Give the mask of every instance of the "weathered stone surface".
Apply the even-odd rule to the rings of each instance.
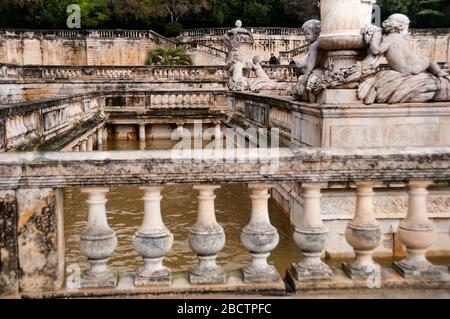
[[[64,247],[63,228],[62,205],[62,194],[61,190],[50,189],[46,188],[38,189],[21,189],[17,191],[18,215],[18,242],[19,264],[21,276],[20,281],[20,291],[37,291],[59,289],[63,283],[64,269]]]
[[[19,281],[17,232],[17,207],[15,195],[15,191],[0,191],[0,295],[14,294],[19,292]]]

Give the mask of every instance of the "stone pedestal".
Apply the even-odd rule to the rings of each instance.
[[[409,200],[408,211],[406,219],[401,222],[398,230],[400,241],[406,246],[407,252],[407,257],[398,262],[394,262],[394,268],[404,277],[441,277],[440,271],[426,259],[426,249],[431,246],[435,239],[435,235],[432,222],[428,219],[427,212],[427,198],[428,194],[427,187],[433,183],[429,181],[410,181],[408,185],[409,187]]]
[[[317,104],[349,104],[360,103],[357,94],[357,89],[348,89],[342,88],[344,89],[327,89],[321,92],[317,98]]]
[[[135,286],[156,285],[171,285],[171,270],[162,264],[164,256],[171,248],[173,244],[173,236],[163,223],[161,213],[160,202],[162,198],[161,193],[163,187],[140,187],[145,193],[143,198],[144,202],[144,219],[142,225],[136,233],[133,239],[133,243],[136,250],[144,259],[144,266],[137,271],[134,281]]]
[[[117,238],[115,233],[108,225],[106,213],[106,194],[110,190],[107,188],[93,188],[84,188],[82,192],[88,194],[88,222],[86,230],[80,235],[80,249],[83,255],[86,256],[90,265],[90,269],[83,273],[81,279],[81,288],[114,287],[117,283],[117,274],[109,269],[107,263],[117,246]]]
[[[350,278],[367,277],[376,273],[381,273],[380,265],[376,264],[372,258],[373,251],[379,244],[381,240],[381,229],[375,218],[373,207],[373,188],[376,183],[370,182],[357,182],[357,205],[354,219],[348,225],[346,231],[346,240],[354,249],[356,257],[354,261],[350,263],[343,263],[343,269]]]
[[[223,228],[217,223],[215,215],[214,200],[215,199],[214,190],[220,188],[220,186],[208,185],[197,185],[193,187],[199,192],[198,198],[199,204],[197,222],[190,230],[189,235],[189,243],[192,250],[197,253],[199,260],[199,264],[192,269],[189,274],[189,280],[191,284],[204,284],[225,283],[227,279],[223,268],[216,264],[216,259],[218,252],[224,248],[225,242],[225,234]]]
[[[270,253],[278,244],[279,240],[279,236],[276,228],[271,225],[269,217],[268,206],[268,200],[270,196],[268,192],[272,185],[260,184],[251,184],[249,187],[252,204],[252,213],[250,222],[243,230],[241,236],[242,243],[246,249],[250,251],[252,258],[252,263],[242,269],[243,278],[244,282],[268,282],[282,280],[275,267],[267,263],[267,259],[270,255]]]
[[[328,231],[324,226],[321,218],[320,207],[321,189],[327,186],[326,184],[316,183],[307,183],[302,184],[304,204],[304,214],[299,226],[295,224],[294,241],[301,250],[304,259],[292,265],[292,272],[296,280],[300,281],[314,279],[327,279],[332,277],[332,270],[322,261],[320,257],[324,249]]]

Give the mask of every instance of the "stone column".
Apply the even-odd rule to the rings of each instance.
[[[108,139],[108,132],[107,127],[104,127],[102,130],[102,137],[103,143],[106,143]]]
[[[194,189],[199,191],[198,199],[199,203],[197,221],[190,230],[189,235],[189,241],[191,249],[198,254],[199,262],[190,272],[189,279],[191,284],[225,283],[226,277],[223,268],[216,264],[216,259],[218,252],[224,248],[225,242],[225,234],[223,228],[216,222],[214,202],[215,199],[214,190],[220,188],[220,186],[210,185],[195,185]]]
[[[353,220],[348,223],[345,235],[347,241],[354,249],[356,257],[354,261],[350,263],[344,263],[343,268],[349,277],[353,279],[359,277],[367,277],[375,273],[380,273],[380,266],[374,262],[372,257],[373,252],[380,243],[382,234],[380,226],[376,220],[374,213],[373,201],[374,191],[373,193],[374,182],[356,182],[357,188],[356,213]]]
[[[93,137],[91,134],[89,137],[88,135],[87,142],[87,150],[88,152],[92,152],[93,150]]]
[[[179,139],[183,139],[184,137],[184,127],[182,123],[178,123],[177,125],[177,129],[178,137]]]
[[[83,140],[80,145],[80,151],[82,152],[86,152],[87,150],[87,141],[85,140]]]
[[[139,127],[139,141],[144,142],[146,141],[146,128],[145,124],[140,124]]]
[[[114,287],[117,283],[117,274],[109,269],[107,262],[117,247],[117,240],[116,233],[110,228],[108,224],[105,204],[107,202],[105,194],[109,192],[109,188],[93,187],[82,189],[82,193],[87,193],[88,197],[87,201],[88,205],[88,222],[86,230],[80,235],[80,249],[83,255],[86,256],[90,265],[90,269],[82,274],[81,283],[81,288],[98,287]]]
[[[324,249],[328,231],[323,225],[320,208],[321,192],[321,188],[327,187],[327,183],[302,183],[304,206],[304,212],[299,226],[295,225],[294,240],[302,252],[303,258],[300,262],[293,264],[293,274],[297,280],[314,279],[324,279],[332,277],[332,271],[320,258],[321,254]]]
[[[100,128],[97,131],[97,146],[100,151],[102,149],[103,141],[103,137],[102,130],[104,129]]]
[[[279,236],[277,230],[270,222],[268,207],[269,191],[272,185],[262,184],[251,184],[249,187],[252,204],[251,219],[249,224],[243,228],[241,235],[241,240],[243,245],[250,253],[252,257],[252,263],[242,269],[243,277],[244,282],[268,282],[282,280],[275,267],[267,263],[267,259],[270,255],[270,252],[279,244]]]
[[[220,124],[216,124],[215,127],[215,139],[218,140],[222,138],[221,124],[219,123]]]
[[[76,146],[74,146],[73,149],[74,152],[79,152],[80,150],[80,146],[78,145]]]
[[[134,282],[136,286],[141,286],[155,284],[171,284],[171,272],[169,268],[163,266],[163,260],[165,255],[171,248],[173,244],[173,236],[165,226],[162,219],[160,204],[162,198],[161,193],[163,187],[150,186],[141,188],[144,192],[144,217],[142,225],[136,233],[133,239],[133,243],[136,250],[144,259],[144,266],[137,271]]]
[[[407,216],[400,224],[398,232],[400,241],[406,246],[407,252],[407,257],[398,262],[394,262],[394,268],[404,277],[429,277],[440,276],[440,271],[425,258],[426,250],[431,246],[435,239],[435,234],[432,222],[428,219],[427,212],[427,198],[428,194],[427,187],[431,185],[432,181],[410,181],[408,185],[409,189],[409,202]]]

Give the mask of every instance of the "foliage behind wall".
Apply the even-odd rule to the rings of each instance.
[[[317,0],[0,0],[0,27],[4,28],[65,29],[66,25],[67,14],[66,9],[68,5],[74,3],[80,5],[82,12],[82,28],[150,29],[171,35],[181,28],[233,26],[235,19],[241,19],[246,26],[300,27],[306,19],[318,17]],[[377,0],[382,8],[383,18],[394,12],[400,12],[409,15],[412,21],[413,27],[450,27],[450,4],[448,0]]]

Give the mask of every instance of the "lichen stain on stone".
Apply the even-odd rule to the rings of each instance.
[[[20,219],[19,220],[19,224],[20,226],[24,226],[26,224],[33,214],[33,210],[29,208],[28,208],[24,210],[24,211],[21,215]]]
[[[29,192],[21,194],[22,205],[19,215],[19,245],[20,267],[22,272],[21,285],[21,289],[26,290],[30,290],[52,288],[54,283],[57,279],[58,258],[57,257],[57,226],[55,198],[55,193],[50,190],[30,190]]]

